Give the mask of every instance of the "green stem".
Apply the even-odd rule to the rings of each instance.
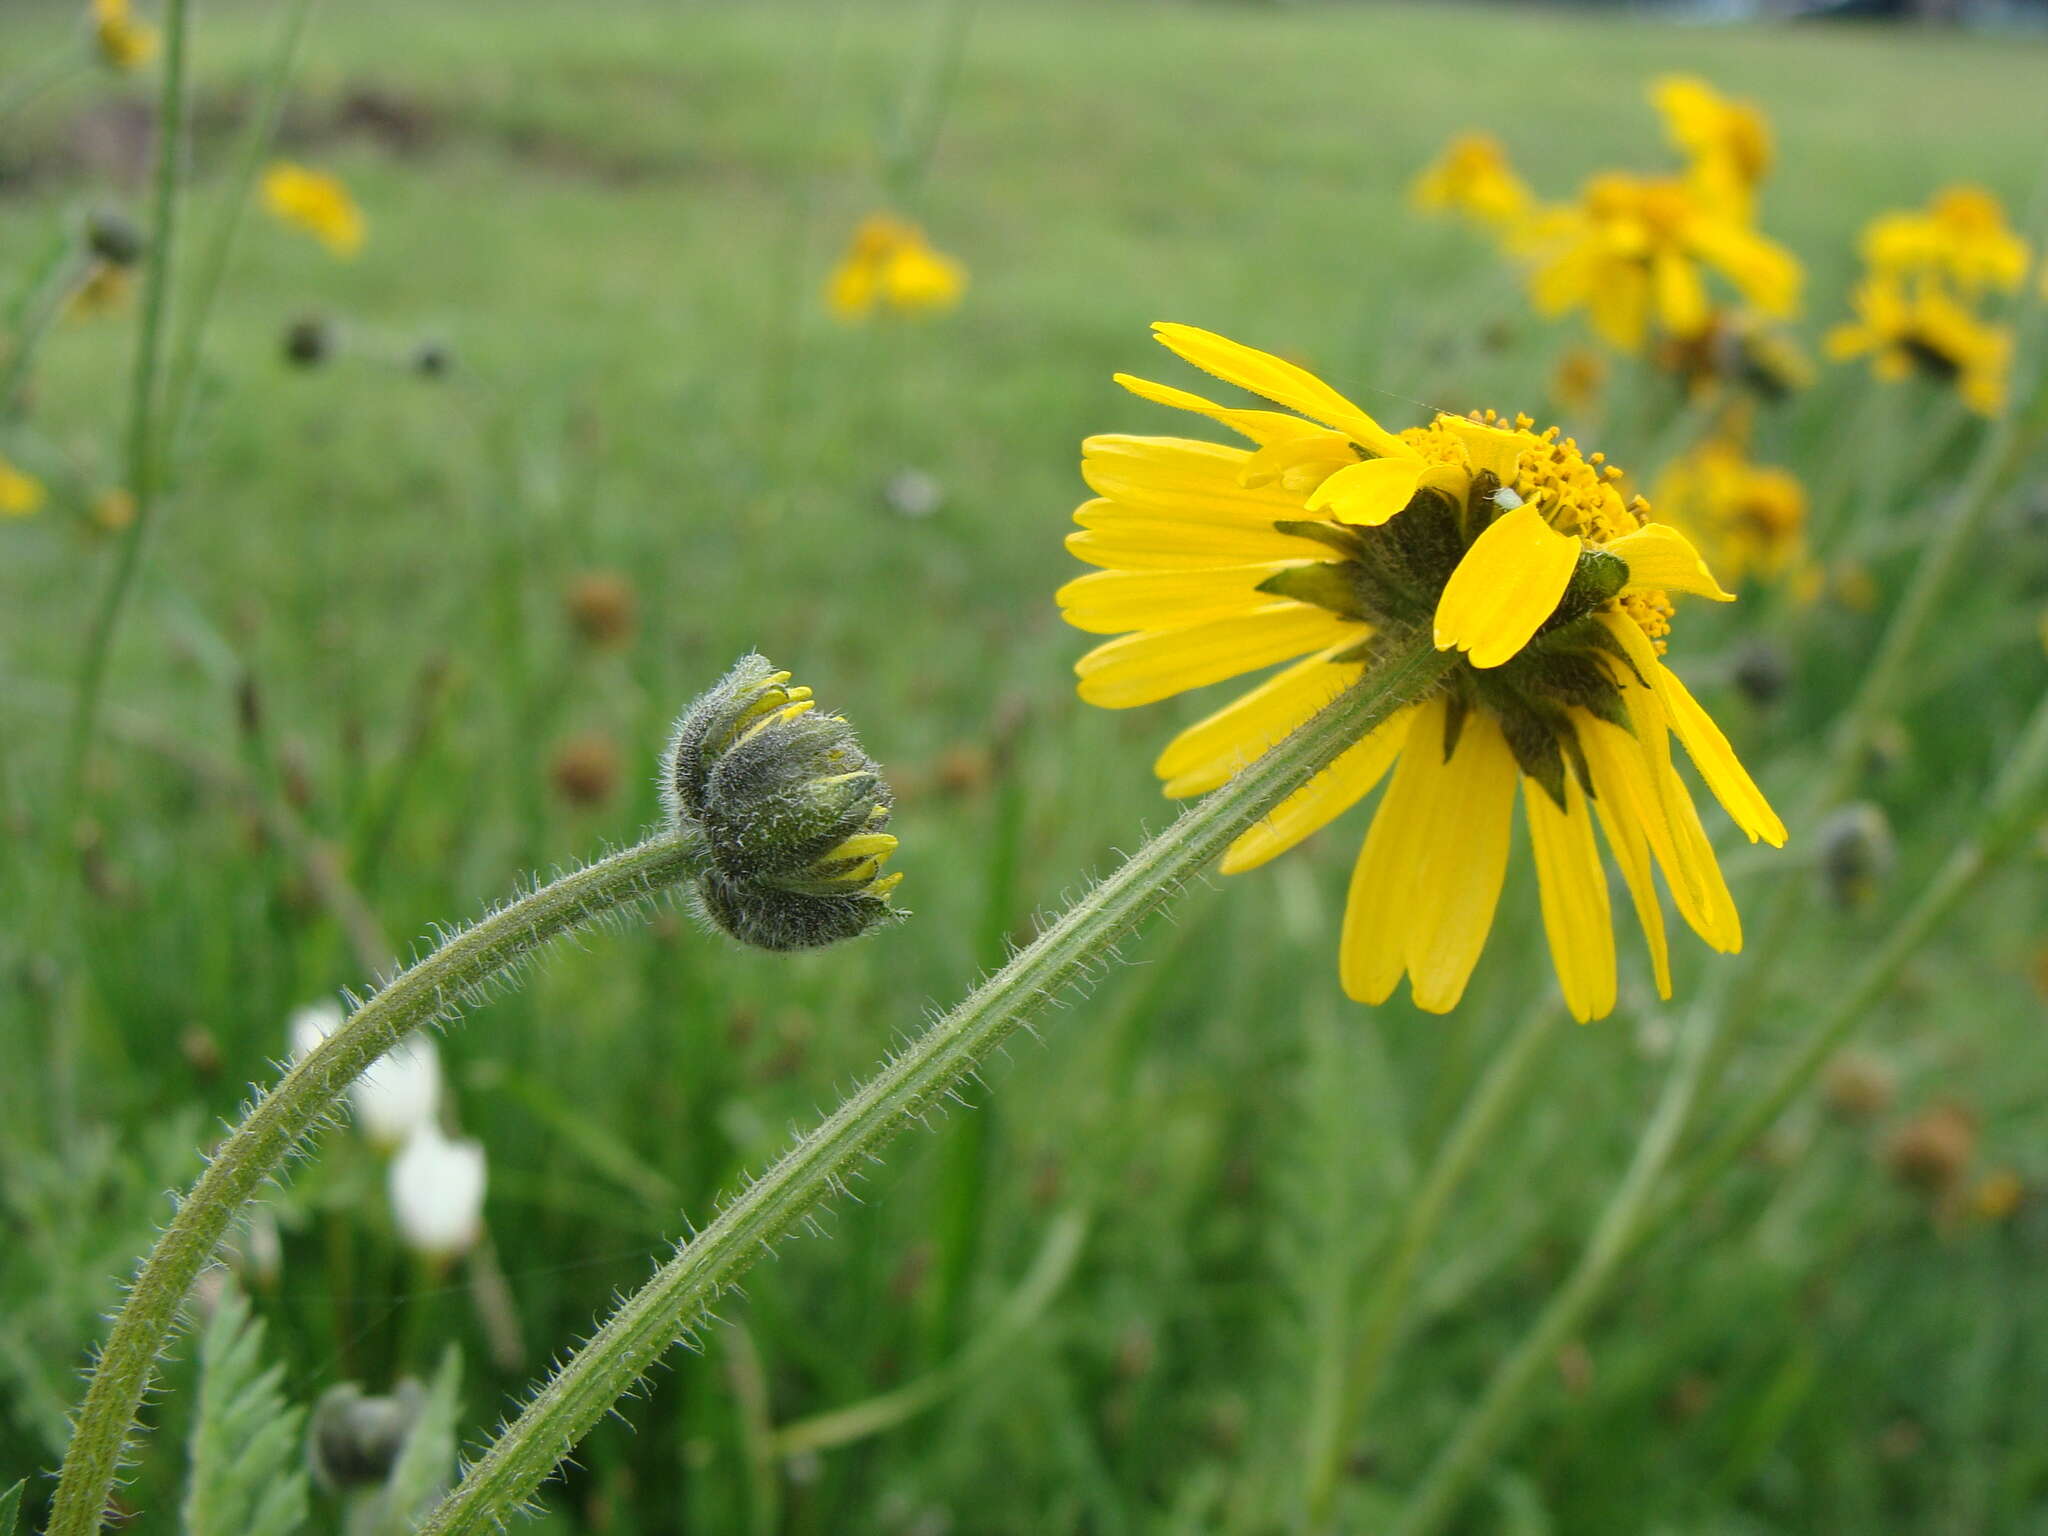
[[[1220,789],[1149,841],[950,1012],[935,1022],[720,1211],[556,1373],[421,1528],[426,1536],[493,1530],[530,1498],[558,1463],[679,1338],[702,1324],[715,1300],[900,1132],[919,1123],[1035,1012],[1070,989],[1083,986],[1112,958],[1114,947],[1261,817],[1395,711],[1422,696],[1446,674],[1452,662],[1420,637]]]
[[[257,1102],[215,1154],[144,1261],[96,1363],[60,1475],[47,1536],[88,1536],[99,1528],[136,1413],[187,1293],[241,1207],[256,1197],[357,1076],[416,1029],[452,1019],[549,941],[670,889],[697,872],[700,846],[696,834],[665,831],[529,893],[453,936],[379,990]]]
[[[1392,1249],[1381,1261],[1376,1282],[1366,1305],[1336,1411],[1310,1426],[1307,1505],[1312,1528],[1328,1524],[1350,1440],[1371,1404],[1398,1335],[1417,1266],[1432,1241],[1453,1194],[1515,1100],[1557,1017],[1556,1005],[1547,1002],[1529,1013],[1506,1047],[1494,1057],[1435,1156],[1422,1183],[1406,1203]]]
[[[127,449],[127,480],[135,508],[88,637],[66,758],[62,792],[69,812],[60,824],[67,832],[84,795],[84,764],[93,737],[112,640],[132,587],[159,497],[158,388],[179,197],[184,132],[185,82],[188,0],[167,0],[164,15],[165,50],[157,131],[153,210],[139,334],[132,374]]]

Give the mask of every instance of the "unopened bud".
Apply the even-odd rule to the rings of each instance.
[[[85,230],[87,244],[95,257],[117,267],[131,267],[140,260],[146,250],[146,239],[141,229],[131,220],[116,210],[102,208],[94,210],[87,216]]]
[[[446,344],[433,340],[419,342],[413,349],[409,358],[409,366],[412,372],[421,377],[437,379],[446,376],[454,367],[454,354]]]
[[[1863,909],[1889,874],[1895,858],[1895,843],[1883,810],[1871,802],[1859,802],[1839,809],[1824,822],[1817,837],[1820,869],[1830,898],[1843,912]]]
[[[1757,640],[1744,647],[1735,659],[1733,677],[1740,691],[1753,703],[1761,707],[1767,707],[1777,702],[1791,682],[1790,662],[1782,649],[1768,640]]]
[[[324,363],[337,351],[337,339],[332,326],[323,317],[312,315],[298,318],[287,326],[283,340],[283,353],[286,360],[294,366],[311,369]]]
[[[370,1397],[354,1382],[337,1383],[320,1396],[310,1418],[307,1447],[308,1463],[317,1483],[331,1494],[385,1485],[424,1407],[425,1393],[419,1383],[409,1378],[400,1381],[390,1396]]]
[[[902,914],[887,901],[900,876],[881,872],[898,843],[886,830],[893,800],[876,764],[866,756],[845,719],[817,712],[811,693],[759,655],[749,655],[686,712],[678,724],[665,765],[664,799],[672,816],[703,831],[710,866],[697,883],[700,912],[710,923],[745,944],[773,950],[808,949],[851,938]]]

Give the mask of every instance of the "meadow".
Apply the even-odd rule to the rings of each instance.
[[[118,484],[138,304],[52,328],[0,450],[49,482],[49,504],[0,530],[0,1489],[26,1476],[25,1528],[38,1529],[103,1319],[208,1147],[288,1054],[287,1022],[548,872],[631,841],[658,818],[657,760],[679,711],[754,648],[850,719],[894,786],[903,923],[812,956],[748,953],[668,908],[563,945],[440,1039],[452,1120],[490,1159],[484,1240],[449,1266],[410,1256],[385,1211],[383,1157],[346,1126],[326,1131],[266,1202],[278,1247],[243,1233],[236,1270],[291,1405],[351,1380],[378,1394],[460,1352],[455,1436],[469,1449],[681,1236],[1061,904],[1171,818],[1150,762],[1233,687],[1119,712],[1078,701],[1071,667],[1091,642],[1059,620],[1081,439],[1098,431],[1224,436],[1116,389],[1119,369],[1201,388],[1146,332],[1179,319],[1301,361],[1394,427],[1482,405],[1563,422],[1653,485],[1692,417],[1669,379],[1624,358],[1593,404],[1559,402],[1552,370],[1584,325],[1539,317],[1485,238],[1410,207],[1408,184],[1453,133],[1490,131],[1547,196],[1604,167],[1668,164],[1646,87],[1680,69],[1763,106],[1778,147],[1757,219],[1805,265],[1805,345],[1846,315],[1862,225],[1960,180],[1990,188],[2040,244],[2042,43],[1840,26],[1702,29],[1527,7],[866,0],[864,4],[365,0],[313,12],[275,150],[341,178],[369,223],[350,262],[252,210],[238,236],[78,782],[65,781],[82,646],[122,538],[91,511]],[[2048,921],[2038,829],[1902,956],[1829,1071],[1702,1188],[1682,1176],[1877,958],[1984,820],[2048,682],[2048,457],[2039,452],[2038,353],[2022,351],[2012,396],[2033,418],[1850,786],[1890,828],[1853,902],[1816,823],[1794,820],[1991,427],[1925,380],[1882,386],[1850,362],[1758,417],[1754,454],[1807,482],[1817,580],[1682,609],[1670,656],[1793,826],[1777,853],[1706,817],[1744,914],[1781,913],[1768,971],[1674,941],[1675,1002],[1660,1003],[1630,930],[1614,1016],[1580,1028],[1559,1010],[1525,845],[1464,1004],[1446,1017],[1344,997],[1335,943],[1362,812],[1256,873],[1203,880],[865,1174],[583,1443],[527,1529],[606,1532],[1875,1531],[2048,1531]],[[6,89],[78,43],[76,6],[12,0],[0,36],[0,303],[92,207],[146,214],[153,74],[71,73],[23,100]],[[1439,1512],[1409,1502],[1576,1265],[1643,1145],[1721,967],[1753,989],[1664,1183],[1684,1204],[1616,1265]],[[235,190],[227,174],[284,8],[213,0],[194,10],[184,272]],[[909,212],[969,276],[950,313],[847,326],[820,296],[851,229],[881,207]],[[175,1529],[199,1392],[181,1343],[118,1501],[136,1531]],[[1398,1264],[1408,1282],[1365,1412],[1345,1420],[1374,1287]],[[1470,1154],[1418,1252],[1402,1224],[1451,1147]],[[317,367],[292,366],[283,338],[316,316],[331,347]],[[1768,699],[1737,684],[1765,650],[1784,674]],[[343,1501],[316,1492],[308,1530],[344,1529]]]

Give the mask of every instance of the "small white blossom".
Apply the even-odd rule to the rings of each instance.
[[[389,1189],[394,1222],[406,1246],[430,1258],[449,1259],[466,1252],[480,1238],[486,1181],[485,1152],[480,1141],[447,1139],[430,1121],[416,1128],[389,1167]]]
[[[384,1056],[349,1086],[358,1129],[379,1150],[390,1151],[404,1145],[417,1131],[434,1123],[440,1107],[441,1073],[437,1046],[429,1036],[415,1033]]]
[[[302,1007],[294,1011],[287,1024],[293,1064],[302,1060],[329,1035],[339,1028],[345,1018],[341,1006],[331,1001],[324,1001]]]

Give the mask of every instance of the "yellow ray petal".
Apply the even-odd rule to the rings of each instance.
[[[1300,437],[1269,443],[1256,451],[1243,472],[1244,483],[1255,486],[1281,480],[1290,485],[1306,482],[1313,485],[1333,473],[1360,462],[1357,447],[1342,433],[1314,429]]]
[[[1165,783],[1162,790],[1169,798],[1182,798],[1218,787],[1334,699],[1364,671],[1361,663],[1336,663],[1331,659],[1363,635],[1362,626],[1340,642],[1281,671],[1177,735],[1154,763],[1154,771]]]
[[[1347,434],[1368,451],[1380,455],[1404,455],[1413,452],[1353,403],[1306,370],[1276,357],[1200,328],[1168,322],[1156,322],[1152,330],[1159,341],[1195,367]]]
[[[1588,756],[1597,789],[1614,819],[1640,827],[1682,917],[1705,942],[1724,953],[1740,948],[1740,925],[1710,846],[1702,854],[1703,834],[1694,835],[1699,823],[1689,795],[1670,764],[1665,730],[1653,698],[1638,687],[1623,690],[1641,696],[1631,709],[1638,735],[1590,717],[1581,722],[1580,741]],[[1639,734],[1652,730],[1661,747],[1644,745]]]
[[[1109,708],[1133,707],[1255,670],[1364,635],[1363,627],[1314,606],[1282,599],[1251,613],[1177,629],[1148,631],[1120,637],[1094,649],[1075,664],[1083,701]]]
[[[1566,805],[1562,810],[1534,779],[1523,779],[1524,794],[1545,929],[1562,992],[1575,1019],[1582,1023],[1605,1017],[1614,1007],[1617,982],[1614,938],[1605,876],[1594,837],[1591,812],[1574,776],[1565,776]]]
[[[1377,809],[1352,874],[1340,939],[1340,979],[1346,994],[1355,1000],[1376,1005],[1389,997],[1407,966],[1408,925],[1413,909],[1414,872],[1423,856],[1432,821],[1428,814],[1441,773],[1441,743],[1446,709],[1442,699],[1431,699],[1415,709],[1405,746]]]
[[[1353,806],[1375,787],[1401,752],[1414,711],[1409,709],[1399,712],[1338,756],[1324,772],[1285,800],[1264,819],[1230,845],[1220,865],[1225,875],[1249,871],[1290,849]]]
[[[1687,257],[1675,251],[1662,248],[1653,259],[1652,280],[1657,314],[1664,329],[1679,337],[1695,336],[1704,328],[1709,318],[1709,299],[1696,265]]]
[[[1687,536],[1667,524],[1651,523],[1600,548],[1624,560],[1630,574],[1624,589],[1657,588],[1703,596],[1718,601],[1735,601],[1735,595],[1722,589]]]
[[[1409,877],[1410,912],[1405,953],[1415,1006],[1430,1012],[1448,1013],[1460,999],[1490,930],[1506,871],[1517,768],[1500,730],[1490,715],[1475,711],[1466,719],[1452,760],[1434,765],[1427,804],[1419,814],[1424,823],[1420,859]],[[1427,753],[1433,745],[1425,735],[1415,743]]]
[[[1244,449],[1187,439],[1104,435],[1088,438],[1083,446],[1082,477],[1097,494],[1132,509],[1179,517],[1269,525],[1273,520],[1301,516],[1302,498],[1279,489],[1247,487],[1241,479],[1253,455]]]
[[[1641,826],[1627,813],[1616,814],[1619,792],[1609,794],[1597,769],[1593,779],[1598,793],[1592,802],[1626,884],[1650,955],[1658,995],[1667,1001],[1672,995],[1668,941],[1661,902],[1655,885],[1647,839]],[[1581,740],[1587,734],[1582,723]]]
[[[1529,441],[1526,435],[1447,414],[1439,414],[1434,424],[1459,439],[1465,448],[1473,471],[1489,471],[1504,484],[1512,485],[1516,479],[1521,454]]]
[[[1326,510],[1342,521],[1363,526],[1379,526],[1401,511],[1415,495],[1425,464],[1419,457],[1397,458],[1390,457],[1361,461],[1340,469],[1325,478],[1305,504],[1310,512]]]
[[[1139,397],[1155,403],[1204,415],[1263,445],[1320,432],[1313,424],[1283,413],[1264,410],[1226,407],[1189,392],[1121,373],[1113,375],[1115,382]]]
[[[1082,527],[1066,536],[1066,548],[1078,558],[1101,568],[1123,570],[1160,570],[1248,564],[1309,556],[1319,548],[1314,543],[1280,533],[1266,523],[1185,520],[1133,511],[1106,499],[1085,504],[1075,515]]]
[[[1606,626],[1620,640],[1635,665],[1651,683],[1669,727],[1677,734],[1701,775],[1732,820],[1753,843],[1761,839],[1774,847],[1782,847],[1787,837],[1786,828],[1740,762],[1726,737],[1673,671],[1664,665],[1639,627],[1622,615],[1605,615]]]
[[[1311,562],[1298,560],[1262,564],[1177,570],[1099,571],[1078,577],[1061,586],[1056,595],[1064,619],[1079,630],[1102,634],[1185,627],[1207,621],[1245,614],[1269,607],[1273,596],[1257,591],[1258,584],[1282,570]]]
[[[1551,529],[1533,502],[1516,508],[1496,519],[1468,548],[1442,593],[1435,618],[1436,648],[1465,650],[1473,667],[1499,666],[1516,655],[1558,606],[1581,553],[1579,540]]]

